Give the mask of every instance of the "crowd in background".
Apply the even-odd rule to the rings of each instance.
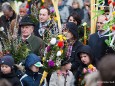
[[[115,73],[114,59],[115,55],[113,55],[115,51],[106,44],[105,40],[110,38],[108,37],[103,36],[104,32],[104,30],[102,29],[107,15],[105,14],[99,16],[97,20],[96,26],[96,32],[93,34],[88,34],[87,43],[85,46],[81,40],[84,35],[84,30],[82,26],[82,25],[85,21],[90,29],[91,23],[91,19],[90,0],[59,0],[58,4],[58,8],[61,20],[61,23],[63,27],[61,30],[62,30],[62,34],[66,37],[67,41],[67,54],[61,62],[61,66],[60,69],[48,75],[48,76],[43,82],[40,86],[115,86],[115,76],[114,71]],[[44,55],[44,51],[42,51],[46,46],[47,45],[44,41],[44,37],[48,34],[44,32],[47,30],[52,34],[59,34],[59,30],[58,25],[56,21],[50,18],[51,16],[51,10],[54,6],[52,4],[48,4],[45,8],[40,8],[38,16],[38,22],[34,23],[29,14],[28,16],[28,8],[26,8],[26,3],[22,3],[19,8],[19,14],[16,14],[16,13],[8,2],[6,2],[2,4],[2,10],[3,14],[0,18],[0,27],[4,27],[3,31],[9,38],[11,33],[11,38],[15,39],[19,39],[27,45],[30,50],[30,54],[24,60],[24,65],[15,64],[13,57],[10,54],[1,56],[0,63],[0,86],[39,86],[43,71],[42,58]],[[0,35],[0,46],[2,46],[0,50],[1,51],[2,51],[2,47],[4,47],[2,40],[1,33]],[[85,76],[85,74],[89,73],[90,74],[85,77],[83,76],[83,72]],[[90,64],[91,68],[91,71],[88,70]],[[83,80],[87,81],[84,84]]]

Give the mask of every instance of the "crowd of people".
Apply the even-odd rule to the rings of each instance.
[[[58,5],[59,12],[63,28],[62,29],[62,34],[66,37],[67,41],[67,49],[66,53],[67,53],[64,58],[61,62],[60,68],[54,72],[48,75],[45,80],[44,79],[42,83],[40,82],[42,78],[44,69],[43,68],[43,64],[42,58],[44,57],[45,47],[49,44],[46,44],[44,40],[45,36],[49,33],[45,33],[46,30],[48,30],[50,34],[56,35],[59,34],[59,30],[58,25],[56,21],[50,18],[51,16],[51,11],[52,5],[42,8],[40,8],[38,18],[38,22],[33,21],[31,17],[31,14],[28,15],[28,8],[26,8],[26,3],[22,3],[19,8],[19,14],[17,15],[16,13],[8,2],[3,3],[2,6],[2,10],[3,14],[0,18],[0,27],[4,28],[3,32],[9,37],[9,33],[11,36],[11,38],[20,40],[27,45],[30,50],[30,54],[24,60],[23,65],[18,64],[14,62],[14,57],[10,54],[0,55],[0,86],[115,86],[115,75],[114,70],[115,64],[114,66],[115,54],[114,56],[115,51],[105,43],[105,40],[110,38],[108,36],[104,36],[105,32],[103,28],[104,23],[107,15],[105,14],[100,15],[97,20],[96,27],[96,31],[94,34],[88,35],[87,43],[88,44],[84,46],[83,41],[79,40],[83,37],[84,34],[82,26],[81,26],[85,21],[90,28],[90,0],[59,0]],[[3,46],[4,48],[4,44],[2,41],[2,35],[0,35],[0,45],[2,46],[0,51],[2,51]]]

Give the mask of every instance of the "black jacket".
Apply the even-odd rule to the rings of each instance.
[[[1,71],[0,78],[1,79],[5,79],[9,81],[12,85],[13,86],[21,86],[20,80],[18,79],[14,71],[13,71],[9,74],[3,74]]]
[[[98,34],[99,33],[95,33],[91,35],[90,36],[88,42],[88,44],[92,49],[94,56],[98,62],[104,55],[111,53],[114,53],[114,51],[109,47],[108,46],[105,42],[106,39],[108,39],[108,37],[102,37],[100,38]]]
[[[72,66],[71,70],[74,74],[75,69],[76,71],[77,69],[78,68],[80,64],[80,60],[78,59],[77,54],[79,50],[83,45],[80,41],[76,41],[73,45],[72,49],[71,56],[70,55]]]
[[[91,64],[95,66],[95,59],[93,55],[92,50],[90,47],[91,46],[86,45],[84,47],[83,45],[79,51],[78,51],[77,55],[79,59],[80,59],[80,53],[83,53],[81,52],[88,54],[90,58],[91,62]],[[75,74],[75,86],[81,86],[79,83],[79,78],[83,77],[82,76],[83,68],[87,68],[89,66],[87,65],[82,63],[81,60],[80,61],[81,63],[79,67],[78,68],[78,69]]]

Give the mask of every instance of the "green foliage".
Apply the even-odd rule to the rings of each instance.
[[[30,51],[30,50],[27,45],[28,44],[26,44],[21,41],[19,41],[21,40],[17,38],[15,39],[11,37],[9,39],[8,36],[2,31],[0,31],[1,35],[0,38],[1,36],[1,40],[3,44],[3,48],[2,51],[4,55],[7,54],[11,54],[13,57],[16,63],[18,63],[26,58]]]
[[[95,16],[91,19],[94,19],[103,14],[104,14],[104,10],[97,10],[99,11],[96,10],[92,12],[96,13],[95,14]]]

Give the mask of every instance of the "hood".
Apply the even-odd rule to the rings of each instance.
[[[79,51],[78,51],[77,55],[79,58],[80,60],[80,53],[87,53],[90,57],[90,59],[93,63],[94,61],[94,57],[91,49],[90,46],[86,45],[84,47],[83,45]]]
[[[25,61],[25,68],[28,68],[38,62],[42,62],[41,61],[40,57],[32,53],[28,55]]]

